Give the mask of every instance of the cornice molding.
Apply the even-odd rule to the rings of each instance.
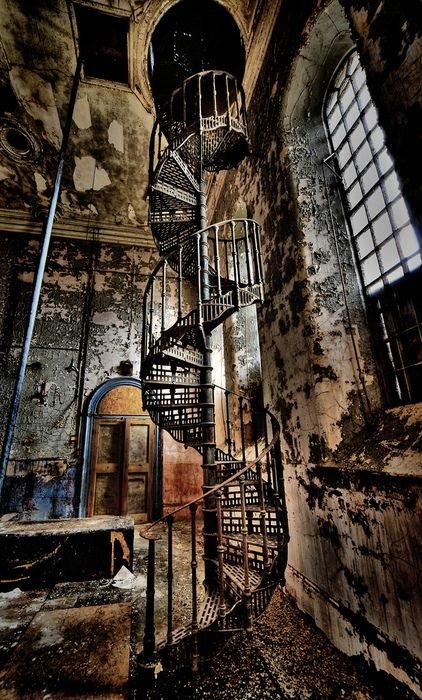
[[[149,227],[145,224],[140,226],[128,225],[114,225],[107,222],[96,222],[80,217],[67,218],[63,217],[55,221],[53,229],[53,237],[60,237],[83,240],[96,240],[107,243],[113,243],[151,248],[156,248]],[[17,210],[0,209],[0,234],[21,234],[41,236],[43,228],[43,220],[34,218],[30,213]]]

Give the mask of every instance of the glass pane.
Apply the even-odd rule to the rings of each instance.
[[[362,110],[371,100],[371,98],[368,89],[365,84],[365,86],[363,86],[358,95],[359,104],[360,104]]]
[[[356,92],[365,82],[365,75],[361,67],[359,66],[353,76],[353,82]],[[355,54],[356,62],[357,60],[357,55]]]
[[[328,117],[328,122],[331,130],[333,130],[342,120],[342,116],[339,107],[336,105]]]
[[[388,153],[385,147],[377,156],[376,160],[380,173],[383,174],[390,170],[393,166],[393,162],[391,157]]]
[[[119,442],[120,424],[115,423],[107,425],[103,424],[99,427],[98,457],[97,462],[102,464],[105,463],[116,463],[119,459]]]
[[[399,244],[401,248],[402,252],[405,257],[411,256],[419,250],[419,246],[417,238],[414,230],[412,226],[408,225],[403,229],[399,232],[398,237]]]
[[[363,174],[361,178],[362,180],[362,184],[364,192],[366,193],[378,182],[379,178],[375,165],[372,163],[368,168]]]
[[[354,102],[350,107],[344,117],[345,123],[347,130],[350,130],[359,117],[359,110],[357,104]]]
[[[97,473],[96,480],[94,507],[94,515],[115,515],[115,504],[117,484],[117,476],[116,471],[112,473],[102,474]]]
[[[417,254],[417,255],[408,260],[407,264],[410,271],[413,271],[419,268],[422,264],[422,258],[421,254]]]
[[[135,475],[129,475],[128,482],[127,509],[127,514],[146,513],[147,491],[147,474],[137,474]]]
[[[346,189],[348,189],[352,183],[356,180],[357,176],[357,172],[356,170],[353,162],[351,162],[345,169],[343,173],[343,181]]]
[[[395,266],[400,262],[400,258],[395,240],[391,239],[386,243],[379,249],[379,258],[381,262],[382,267],[386,272]]]
[[[385,276],[386,281],[390,284],[396,282],[404,276],[404,272],[402,267],[400,264],[400,266],[393,270],[387,274]]]
[[[366,137],[364,129],[360,122],[353,130],[350,135],[349,138],[350,143],[353,150],[357,150]]]
[[[382,280],[378,280],[377,282],[367,288],[367,293],[371,296],[375,296],[381,292],[383,291],[384,287],[383,281]]]
[[[381,187],[378,186],[368,198],[367,201],[367,207],[370,218],[372,219],[376,217],[378,213],[380,213],[385,206],[385,202],[383,194]]]
[[[347,196],[349,203],[350,207],[353,208],[362,200],[362,192],[359,181],[347,192]]]
[[[364,122],[365,125],[368,132],[374,129],[374,128],[377,124],[377,116],[375,108],[371,105],[372,106],[368,107],[363,118]]]
[[[365,284],[368,285],[381,275],[381,272],[377,258],[376,254],[372,254],[371,256],[361,263],[362,267],[362,272]]]
[[[357,243],[360,260],[361,259],[366,256],[374,249],[374,245],[372,237],[370,230],[367,230],[357,238]]]
[[[393,171],[385,178],[384,183],[384,189],[386,196],[388,202],[390,202],[400,195],[400,188],[398,178],[395,172]]]
[[[137,465],[144,464],[149,461],[149,425],[130,425],[129,448],[129,465]]]
[[[351,152],[348,143],[345,143],[341,148],[338,153],[338,159],[340,167],[343,168],[346,164],[351,158]]]
[[[389,215],[385,212],[372,223],[372,228],[376,244],[379,244],[387,238],[392,235],[393,231],[391,221]]]
[[[355,235],[368,225],[368,220],[364,206],[362,205],[351,217],[351,223],[353,231]]]
[[[407,208],[403,199],[401,198],[391,205],[391,211],[393,218],[394,223],[396,228],[399,228],[405,224],[409,222],[409,218]]]
[[[333,133],[332,138],[334,148],[337,149],[342,142],[345,138],[346,136],[346,131],[343,124],[344,123],[340,123],[337,128],[335,132]]]
[[[355,154],[354,159],[357,169],[361,172],[371,162],[372,158],[372,154],[370,149],[368,143],[364,142],[364,143],[358,152]]]
[[[341,105],[342,103],[343,112],[350,105],[354,98],[354,92],[352,87],[349,81],[348,81],[345,88],[339,90]]]
[[[375,153],[380,151],[384,144],[384,135],[380,127],[378,125],[371,133],[369,137],[373,152]]]

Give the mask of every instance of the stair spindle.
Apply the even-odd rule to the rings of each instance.
[[[197,503],[190,504],[191,520],[191,569],[192,577],[191,581],[192,587],[192,619],[191,623],[192,639],[192,671],[197,672],[199,665],[198,636],[198,613],[197,590],[197,563],[196,540],[196,521]]]
[[[197,295],[198,311],[198,321],[199,325],[202,325],[203,321],[202,296],[202,276],[201,253],[201,233],[196,234],[197,248],[197,279],[198,291]]]
[[[234,279],[236,287],[235,294],[235,304],[238,305],[239,287],[239,274],[237,254],[237,250],[235,229],[235,225],[234,221],[230,221],[231,236],[232,246],[232,253],[233,269]]]
[[[264,571],[268,572],[270,568],[268,545],[267,520],[265,506],[265,502],[264,485],[262,471],[262,463],[259,461],[256,466],[256,471],[258,479],[258,493],[260,513],[260,529],[262,537],[263,557]]]
[[[154,653],[156,644],[155,637],[155,625],[154,621],[155,605],[155,538],[148,539],[148,553],[147,576],[146,603],[146,612],[143,645],[143,651],[145,656],[150,656]]]
[[[218,297],[221,297],[222,292],[221,285],[220,261],[219,248],[219,237],[218,239],[219,226],[215,225],[214,229],[215,233],[215,260],[217,276],[217,291]]]
[[[243,413],[244,409],[244,398],[239,396],[239,406],[240,422],[241,436],[241,440],[242,458],[244,463],[246,463],[245,435],[244,417]]]
[[[178,268],[179,266],[178,275],[178,321],[180,322],[182,318],[182,308],[183,298],[182,294],[183,278],[183,270],[182,266],[183,262],[183,249],[184,249],[183,245],[179,245],[179,253]]]
[[[220,626],[222,629],[225,625],[225,614],[226,610],[225,595],[225,583],[224,560],[224,555],[225,549],[223,541],[223,526],[222,503],[222,491],[217,491],[215,495],[216,501],[217,525],[217,544],[218,566],[219,606],[218,611]]]
[[[227,73],[225,76],[226,92],[226,103],[227,107],[226,111],[227,117],[227,125],[228,131],[231,127],[231,123],[230,104],[230,98],[229,81]]]
[[[174,517],[170,515],[166,520],[168,529],[168,567],[167,571],[168,593],[168,603],[167,626],[167,642],[170,646],[173,641],[173,527]]]
[[[245,237],[246,259],[247,272],[248,282],[248,286],[252,286],[254,282],[251,265],[252,260],[251,256],[251,252],[249,242],[249,220],[243,223],[245,231]]]
[[[244,600],[246,617],[245,622],[245,629],[248,631],[252,631],[252,619],[251,596],[251,591],[249,575],[248,537],[248,533],[246,511],[245,486],[244,481],[244,476],[242,476],[239,483],[240,487],[241,505],[241,525],[242,547],[243,560],[244,578],[244,589],[243,596]]]
[[[149,321],[149,347],[151,347],[153,342],[153,323],[154,301],[154,294],[156,277],[154,275],[152,278],[151,293],[150,298]]]
[[[165,328],[165,324],[167,305],[167,267],[168,263],[165,258],[163,265],[162,272],[162,279],[161,302],[162,306],[161,311],[162,311],[161,316],[161,331],[164,332]]]
[[[228,454],[231,455],[232,451],[231,425],[230,414],[230,401],[229,396],[230,392],[226,390],[225,392],[226,412],[226,417],[227,435],[226,439]]]
[[[215,117],[217,117],[218,116],[217,101],[216,89],[215,72],[214,73],[213,71],[212,76],[213,97],[214,113]]]

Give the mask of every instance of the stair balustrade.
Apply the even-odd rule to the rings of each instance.
[[[236,78],[222,71],[210,70],[191,76],[169,97],[167,106],[160,105],[159,123],[154,128],[150,144],[149,223],[161,257],[146,286],[143,299],[141,374],[144,406],[154,422],[186,446],[192,446],[203,456],[203,494],[143,529],[142,535],[150,541],[145,650],[189,650],[190,663],[194,671],[220,636],[241,629],[251,630],[254,619],[264,610],[276,585],[284,580],[288,536],[278,424],[275,417],[245,396],[212,383],[211,332],[241,308],[263,302],[264,286],[259,224],[250,218],[235,218],[207,225],[204,177],[206,172],[236,167],[248,151],[244,93]],[[174,625],[174,585],[173,540],[174,517],[183,511],[191,511],[191,621],[180,627]],[[153,580],[156,535],[154,529],[160,522],[167,525],[168,561],[167,633],[155,644]],[[203,531],[206,594],[202,604],[198,603],[198,556],[196,540],[199,505],[204,519]],[[216,398],[224,415],[216,430],[215,407]]]

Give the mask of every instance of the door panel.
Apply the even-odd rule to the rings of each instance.
[[[152,506],[152,490],[154,459],[154,426],[148,417],[139,417],[135,418],[95,418],[94,425],[90,488],[88,515],[130,515],[134,517],[135,522],[147,521],[151,516]]]

